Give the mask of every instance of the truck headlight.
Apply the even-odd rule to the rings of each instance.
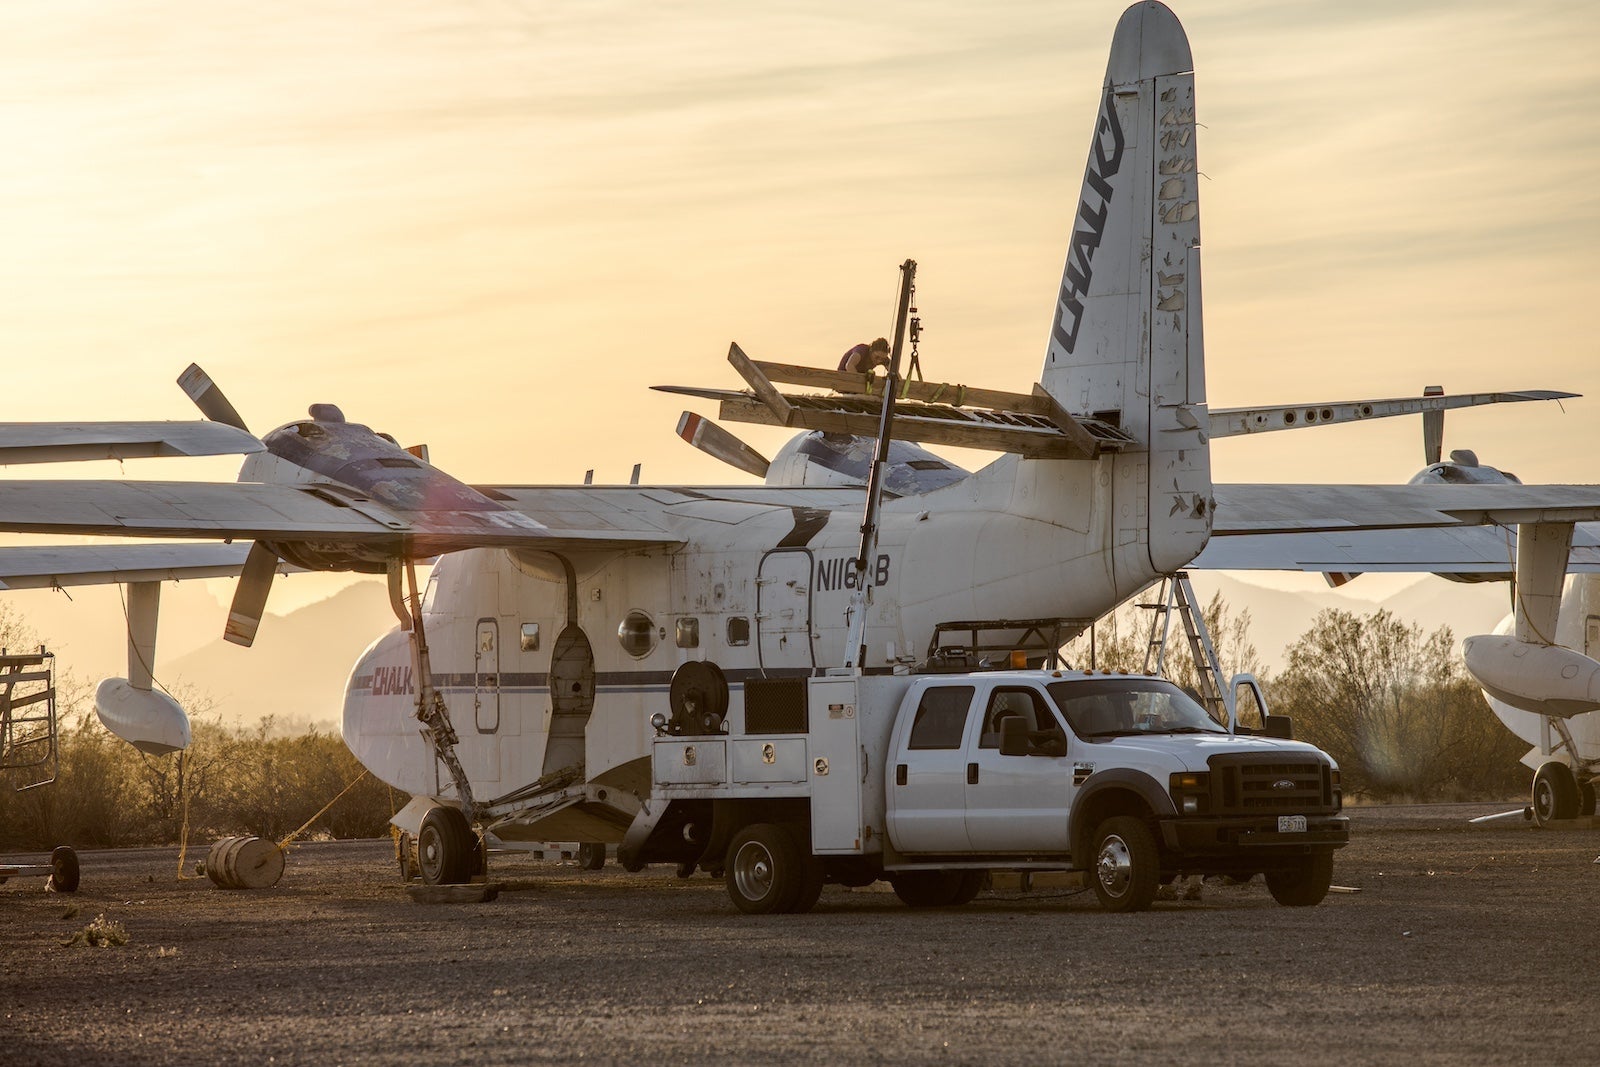
[[[1169,782],[1169,788],[1176,810],[1183,815],[1196,815],[1208,812],[1210,805],[1210,776],[1208,772],[1182,772],[1171,774]]]

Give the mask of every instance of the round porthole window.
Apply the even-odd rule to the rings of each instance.
[[[618,639],[624,650],[630,655],[636,658],[641,658],[649,654],[655,646],[657,638],[656,628],[651,617],[640,611],[632,611],[620,623],[618,629]]]

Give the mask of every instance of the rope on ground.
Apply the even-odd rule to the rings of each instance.
[[[309,819],[300,827],[278,842],[277,846],[280,851],[286,851],[291,843],[298,837],[304,833],[336,803],[347,793],[366,777],[368,771],[364,769],[361,774],[354,779],[320,810]]]
[[[188,787],[187,766],[187,748],[179,753],[179,788],[182,810],[180,837],[180,847],[177,865],[177,880],[181,881],[190,879],[184,871],[189,830],[189,808],[190,792]]]

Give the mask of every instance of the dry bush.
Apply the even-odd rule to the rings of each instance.
[[[1499,724],[1462,666],[1451,630],[1446,626],[1425,637],[1419,625],[1403,623],[1384,609],[1365,616],[1331,609],[1319,613],[1310,629],[1289,648],[1287,668],[1273,679],[1270,695],[1275,712],[1292,715],[1298,737],[1325,749],[1340,762],[1346,792],[1381,799],[1458,799],[1509,796],[1527,783],[1526,772],[1518,762],[1524,746]]]

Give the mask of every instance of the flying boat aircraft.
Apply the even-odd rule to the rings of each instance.
[[[0,579],[11,585],[120,581],[130,584],[130,677],[103,682],[96,701],[108,727],[152,752],[188,742],[182,709],[150,686],[160,579],[226,572],[240,575],[225,633],[241,645],[252,641],[275,575],[286,566],[385,574],[400,626],[375,641],[353,668],[345,691],[344,740],[367,768],[414,799],[395,821],[418,835],[427,880],[459,881],[474,864],[473,826],[508,840],[618,842],[650,790],[648,748],[657,712],[704,729],[732,716],[749,731],[796,726],[798,679],[844,664],[879,673],[961,660],[978,635],[1043,656],[1118,604],[1231,538],[1337,534],[1349,571],[1388,564],[1401,541],[1414,569],[1433,570],[1453,535],[1478,526],[1520,527],[1518,632],[1469,647],[1469,664],[1484,683],[1526,702],[1600,703],[1561,672],[1600,670],[1600,662],[1538,642],[1560,590],[1576,523],[1600,520],[1600,486],[1213,484],[1208,442],[1225,434],[1283,431],[1420,412],[1418,398],[1211,411],[1206,396],[1193,60],[1182,26],[1161,3],[1138,3],[1116,26],[1040,374],[1026,391],[899,380],[908,285],[903,285],[893,368],[893,448],[884,462],[855,441],[880,435],[883,380],[751,359],[735,343],[728,354],[741,386],[678,390],[718,404],[721,419],[790,427],[800,433],[770,463],[700,416],[687,415],[679,432],[766,480],[749,486],[469,485],[327,403],[257,439],[203,371],[193,366],[179,380],[210,421],[157,434],[89,425],[32,431],[0,426],[0,458],[25,444],[41,462],[74,435],[98,435],[91,448],[166,455],[180,437],[219,432],[246,457],[237,483],[0,480],[0,531],[221,542],[213,545],[105,546],[77,563],[67,548],[45,563],[0,549]],[[983,469],[966,473],[922,446],[945,444],[1002,453]],[[886,489],[870,555],[859,550],[873,476]],[[1518,393],[1436,398],[1438,408],[1559,395]],[[437,558],[422,587],[415,566]]]

